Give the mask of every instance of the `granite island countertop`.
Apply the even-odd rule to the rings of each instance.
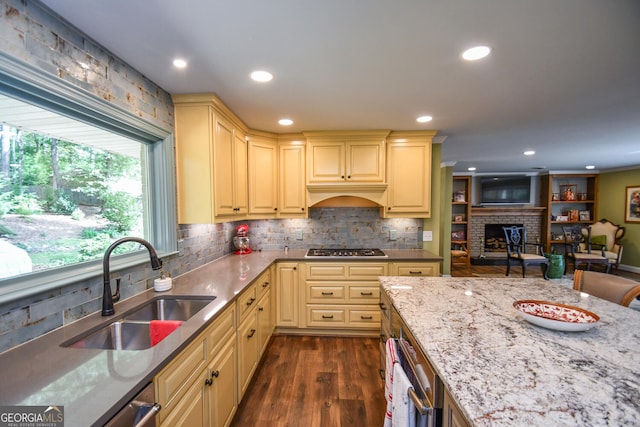
[[[303,257],[307,250],[291,249],[286,254],[282,251],[258,251],[242,256],[228,255],[174,278],[172,290],[164,292],[155,292],[151,289],[114,304],[116,313],[112,320],[139,305],[160,296],[216,296],[214,300],[165,339],[150,349],[135,351],[66,348],[61,344],[109,321],[98,312],[55,330],[0,354],[0,405],[64,405],[66,427],[102,425],[149,383],[158,372],[216,318],[217,314],[234,301],[243,290],[275,261],[312,261]],[[441,257],[425,250],[389,250],[387,261],[415,260],[442,261]],[[368,261],[361,258],[343,261]]]
[[[501,278],[444,278],[382,277],[380,282],[450,393],[472,426],[640,426],[640,312],[574,291],[567,279],[554,280]],[[560,332],[535,326],[522,319],[513,307],[513,302],[521,299],[537,299],[572,305],[594,312],[601,318],[598,325],[585,332]]]

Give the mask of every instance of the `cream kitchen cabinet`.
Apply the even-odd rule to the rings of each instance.
[[[275,217],[278,211],[278,148],[277,141],[264,137],[249,136],[248,145],[249,209],[249,218],[268,218]]]
[[[401,262],[399,261],[390,263],[389,270],[389,274],[392,276],[415,276],[440,277],[440,262],[434,262],[407,261]]]
[[[228,425],[237,408],[235,392],[232,400],[227,399],[228,389],[236,390],[237,380],[235,369],[235,350],[236,346],[235,331],[235,305],[231,305],[202,333],[195,339],[154,378],[156,397],[162,408],[158,415],[158,420],[161,426],[175,426],[208,425],[217,426]],[[225,424],[219,424],[212,421],[218,419],[227,420]],[[219,393],[221,386],[225,388],[225,393]]]
[[[306,208],[305,170],[305,147],[304,142],[300,139],[290,139],[285,140],[279,140],[278,144],[279,152],[279,166],[278,187],[279,191],[278,204],[278,213],[280,217],[285,217],[289,218],[298,217],[306,218],[308,210]]]
[[[392,132],[388,138],[386,159],[387,163],[388,202],[384,210],[383,216],[388,218],[393,217],[402,217],[427,218],[431,216],[431,151],[432,139],[436,132],[427,131],[423,132]]]
[[[226,221],[245,216],[248,211],[248,176],[247,163],[248,149],[244,134],[244,125],[212,94],[198,94],[194,95],[174,95],[175,117],[177,188],[178,202],[178,222],[182,224],[195,223],[210,223]]]
[[[348,183],[385,183],[385,138],[389,131],[354,132],[305,132],[304,134],[307,138],[307,184]]]
[[[380,298],[380,292],[378,277],[387,275],[388,267],[387,263],[355,262],[357,263],[307,262],[304,266],[304,284],[305,294],[303,310],[305,314],[304,321],[304,327],[311,329],[318,329],[347,330],[351,332],[379,331],[380,327],[380,310],[378,306]]]
[[[267,269],[246,289],[242,293],[237,300],[238,308],[238,321],[239,325],[237,333],[238,345],[238,403],[242,399],[263,352],[273,331],[273,322],[271,312],[271,270]]]
[[[248,212],[248,169],[247,165],[248,151],[248,143],[243,134],[232,126],[230,122],[216,114],[215,119],[214,157],[214,168],[215,216],[216,220],[223,218],[225,221],[231,219],[226,217],[245,217]]]
[[[276,300],[276,317],[275,322],[277,328],[299,328],[300,324],[300,292],[299,285],[300,281],[298,263],[296,262],[280,262],[277,264],[276,283],[276,290],[275,294]]]
[[[469,423],[468,423],[460,410],[455,403],[451,396],[447,389],[444,390],[443,409],[443,418],[442,427],[469,427]]]

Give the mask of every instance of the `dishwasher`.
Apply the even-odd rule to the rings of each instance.
[[[419,413],[427,418],[427,427],[441,427],[442,423],[444,400],[444,385],[419,347],[417,342],[386,293],[382,291],[380,307],[382,311],[381,346],[381,352],[385,351],[384,342],[389,338],[395,338],[402,366],[413,385],[413,389],[408,393]],[[381,374],[384,379],[384,367],[383,360],[385,356],[381,353]]]
[[[123,408],[110,420],[104,425],[107,427],[156,427],[156,416],[162,407],[155,401],[155,396],[153,383],[149,383],[138,395]]]

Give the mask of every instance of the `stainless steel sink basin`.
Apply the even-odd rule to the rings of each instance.
[[[189,319],[211,302],[216,297],[159,297],[143,304],[127,312],[110,323],[82,334],[62,344],[62,347],[116,350],[143,350],[151,347],[150,324],[151,320],[174,320],[185,321]]]
[[[124,314],[123,320],[127,321],[132,320],[142,321],[159,320],[180,320],[184,321],[190,318],[212,301],[215,297],[192,298],[180,297],[163,297],[152,300],[130,312]]]
[[[151,344],[149,326],[149,322],[143,322],[141,323],[116,321],[89,335],[67,345],[67,347],[76,348],[110,349],[121,350],[140,350],[150,348]]]

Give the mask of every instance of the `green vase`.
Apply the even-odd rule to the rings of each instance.
[[[562,278],[564,271],[564,256],[559,254],[547,254],[545,255],[549,260],[549,265],[547,275],[550,278]]]

